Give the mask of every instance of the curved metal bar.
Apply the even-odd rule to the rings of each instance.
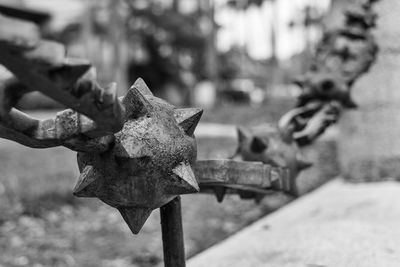
[[[38,29],[31,23],[25,22],[0,15],[0,50],[0,62],[15,75],[5,80],[0,89],[0,136],[28,146],[39,148],[64,145],[71,149],[79,151],[101,151],[108,148],[104,142],[112,142],[112,134],[121,130],[125,119],[125,111],[121,101],[117,99],[115,83],[105,88],[100,87],[96,81],[96,72],[87,61],[65,57],[65,48],[61,44],[41,39]],[[34,90],[39,91],[62,104],[70,108],[58,113],[55,118],[44,120],[37,120],[15,109],[14,106],[23,95]],[[86,147],[85,143],[92,143]],[[98,141],[98,146],[94,145]]]

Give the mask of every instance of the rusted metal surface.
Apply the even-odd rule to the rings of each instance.
[[[345,15],[346,19],[343,27],[330,32],[326,32],[323,39],[317,48],[311,68],[303,75],[295,79],[294,83],[302,89],[296,107],[282,116],[278,123],[277,127],[271,126],[264,126],[253,129],[238,128],[238,146],[237,153],[233,158],[237,160],[254,161],[266,164],[276,168],[287,168],[289,172],[288,177],[280,177],[289,187],[291,193],[296,194],[296,178],[301,171],[312,164],[303,159],[299,151],[299,147],[312,144],[329,126],[337,122],[343,109],[348,108],[357,108],[356,104],[351,97],[351,88],[356,79],[369,70],[370,67],[375,60],[378,49],[371,30],[375,25],[376,15],[371,8],[377,0],[367,0],[360,5],[350,6]],[[253,173],[246,173],[245,168],[237,168],[229,174],[223,173],[223,169],[213,169],[209,162],[210,173],[212,169],[214,172],[208,176],[213,177],[218,175],[231,177],[234,186],[244,186],[234,179],[235,174],[246,177],[253,182],[255,177],[264,181],[268,181],[267,175],[254,168]],[[213,191],[219,200],[222,200],[228,186],[224,185]],[[266,184],[257,183],[256,188],[262,190],[267,190]],[[279,190],[288,191],[282,188],[273,188]],[[248,192],[253,191],[249,187]]]
[[[119,210],[132,231],[137,234],[152,211],[166,204],[178,195],[197,192],[199,188],[190,166],[196,159],[196,146],[193,133],[202,113],[201,109],[177,109],[160,99],[154,97],[142,79],[138,79],[124,98],[117,99],[115,83],[103,89],[97,84],[95,71],[89,63],[76,59],[65,58],[65,48],[57,43],[42,40],[37,28],[31,24],[1,16],[3,23],[0,27],[0,47],[5,52],[0,55],[0,62],[12,72],[2,86],[0,122],[0,136],[31,147],[42,148],[62,145],[78,152],[78,162],[81,173],[78,183],[74,190],[74,195],[81,197],[96,197]],[[268,165],[261,164],[265,172],[260,172],[260,164],[256,163],[208,161],[207,165],[197,164],[197,174],[212,180],[203,181],[202,189],[211,188],[222,198],[225,188],[231,193],[235,192],[244,198],[269,193],[273,190],[294,191],[287,171],[293,171],[291,160],[275,166],[283,169],[272,168]],[[53,118],[46,120],[36,120],[13,108],[22,95],[36,89],[70,108],[60,112]],[[227,179],[223,184],[214,182],[224,177]],[[209,171],[212,166],[222,167],[217,170]],[[17,26],[18,31],[9,31]],[[241,147],[244,153],[246,144]]]
[[[165,205],[160,208],[162,235],[163,244],[164,260],[164,267],[186,267],[185,258],[184,239],[182,222],[181,205],[180,197],[177,197]]]
[[[153,95],[143,80],[138,79],[125,96],[117,99],[115,83],[103,89],[96,83],[96,73],[89,63],[82,60],[66,58],[64,47],[58,43],[42,40],[38,30],[33,24],[1,16],[0,47],[3,51],[0,56],[0,61],[10,72],[0,88],[0,136],[31,147],[44,148],[62,145],[78,152],[78,163],[81,174],[73,192],[77,197],[94,197],[119,210],[133,233],[138,233],[153,210],[166,205],[178,195],[199,192],[199,187],[191,166],[196,161],[196,143],[193,134],[203,110],[195,108],[178,109]],[[253,198],[270,193],[272,190],[289,192],[293,190],[289,172],[290,166],[282,165],[272,166],[256,162],[224,161],[209,161],[196,163],[196,173],[201,179],[202,189],[206,191],[211,188],[222,199],[225,191],[238,194],[244,198]],[[53,118],[45,120],[36,120],[14,108],[22,95],[33,90],[37,90],[70,108],[60,112]],[[252,149],[260,150],[253,144]],[[10,28],[18,29],[13,32]]]
[[[300,152],[296,142],[291,137],[285,138],[274,126],[263,126],[255,128],[249,129],[242,127],[238,128],[239,145],[235,154],[230,160],[201,160],[196,162],[194,169],[195,174],[198,179],[200,186],[202,192],[215,194],[219,202],[223,201],[225,194],[237,194],[242,198],[260,200],[266,195],[282,192],[292,195],[297,195],[296,178],[299,172],[313,165],[304,159]]]
[[[277,192],[293,193],[293,185],[290,181],[289,168],[276,167],[260,162],[249,162],[225,159],[223,160],[200,160],[195,163],[194,168],[194,172],[198,180],[200,187],[202,193],[214,193],[218,201],[222,202],[226,194],[237,194],[241,197],[246,199],[250,198],[258,200],[260,197]]]
[[[65,58],[65,48],[60,44],[41,39],[38,29],[33,24],[0,16],[0,61],[10,72],[0,88],[0,137],[16,141],[24,145],[37,148],[43,148],[63,145],[78,152],[78,163],[81,174],[73,194],[79,197],[96,197],[111,206],[118,209],[133,233],[138,233],[152,211],[166,204],[180,194],[194,193],[200,190],[190,165],[195,162],[197,151],[193,133],[202,114],[202,109],[178,109],[153,95],[142,79],[138,79],[125,96],[117,99],[115,83],[103,89],[97,84],[95,70],[84,60]],[[33,90],[37,90],[70,108],[58,113],[55,118],[44,120],[37,120],[14,108],[21,96]]]
[[[78,153],[78,163],[82,173],[77,185],[74,190],[74,195],[80,197],[94,197],[98,198],[107,204],[118,209],[134,234],[137,234],[152,211],[166,204],[177,196],[183,194],[195,193],[200,190],[190,165],[196,160],[196,144],[193,133],[202,113],[201,109],[176,109],[171,105],[160,99],[153,96],[143,82],[139,80],[132,87],[122,101],[126,114],[124,125],[121,131],[115,134],[112,148],[102,153],[82,152]]]
[[[291,139],[285,140],[276,129],[274,126],[263,126],[261,127],[256,127],[249,129],[241,127],[238,128],[239,143],[237,151],[234,157],[235,159],[247,161],[256,161],[276,167],[282,167],[287,168],[290,172],[290,176],[293,180],[300,171],[311,166],[311,163],[307,162],[302,156],[296,143]]]
[[[238,147],[236,153],[232,158],[236,160],[251,162],[255,165],[257,161],[264,166],[267,166],[280,175],[274,177],[275,183],[272,183],[270,188],[260,187],[265,189],[288,193],[292,195],[297,195],[296,178],[301,171],[313,165],[305,159],[301,153],[296,142],[291,135],[283,135],[275,126],[269,125],[262,125],[258,127],[250,128],[238,127]]]
[[[184,253],[179,200],[177,196],[201,191],[214,193],[221,202],[227,193],[237,194],[241,197],[259,200],[265,195],[278,191],[296,195],[295,180],[299,172],[312,165],[303,159],[298,146],[310,144],[330,125],[337,121],[342,109],[356,107],[351,97],[351,86],[358,77],[369,69],[376,56],[377,48],[370,31],[376,21],[370,5],[376,1],[369,0],[360,8],[347,11],[346,27],[327,34],[318,48],[313,66],[304,76],[297,79],[295,83],[303,89],[297,107],[284,115],[276,127],[268,127],[263,130],[238,128],[239,146],[233,159],[196,161],[197,148],[193,133],[202,114],[201,108],[178,109],[153,95],[142,79],[138,79],[125,96],[119,99],[116,94],[116,84],[111,84],[103,89],[96,81],[96,72],[89,62],[80,59],[68,58],[63,45],[41,39],[38,28],[30,23],[0,15],[0,61],[10,72],[0,86],[0,137],[12,140],[27,146],[37,148],[63,146],[78,152],[78,163],[81,174],[73,193],[79,197],[95,197],[118,210],[134,234],[138,233],[153,210],[161,207],[166,266],[184,266]],[[46,120],[37,120],[18,110],[14,106],[23,95],[32,91],[39,91],[69,108]]]
[[[124,118],[124,109],[121,102],[117,98],[115,84],[111,84],[105,88],[100,87],[96,81],[96,71],[86,60],[65,57],[66,52],[63,45],[41,39],[39,31],[34,24],[10,18],[0,15],[0,50],[0,62],[11,72],[1,85],[0,106],[0,136],[9,139],[16,141],[24,145],[37,148],[42,148],[63,145],[77,151],[98,150],[106,150],[112,138],[108,136],[122,129]],[[70,108],[57,114],[55,118],[44,120],[37,120],[15,109],[14,106],[22,96],[31,91],[39,91]],[[89,138],[91,140],[90,145],[86,147]],[[99,142],[98,148],[94,143]],[[94,141],[95,137],[100,140]]]

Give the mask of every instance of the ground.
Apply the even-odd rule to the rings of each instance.
[[[381,266],[388,267],[398,267],[400,258],[400,230],[398,226],[400,219],[400,185],[397,181],[389,181],[370,183],[351,183],[343,179],[339,178],[328,183],[311,193],[293,202],[274,213],[262,218],[239,233],[232,236],[227,240],[197,255],[187,263],[187,267],[208,267],[212,261],[212,267],[258,267],[262,266],[277,267],[373,267]]]
[[[0,266],[14,267],[19,266],[31,266],[35,267],[46,266],[114,267],[137,266],[146,267],[159,265],[162,261],[162,246],[158,211],[154,211],[139,235],[133,236],[117,211],[96,200],[74,198],[71,193],[78,176],[75,153],[63,148],[55,148],[43,150],[30,149],[11,142],[0,140],[0,252]],[[182,198],[186,252],[189,257],[218,242],[276,208],[289,199],[283,196],[277,196],[259,205],[251,201],[244,201],[235,196],[230,196],[220,205],[212,195],[189,195]],[[262,108],[236,107],[225,107],[219,110],[205,111],[202,121],[232,123],[246,125],[277,121],[281,114],[295,105],[292,100],[276,100],[265,104]],[[235,140],[217,139],[198,139],[199,158],[226,157],[235,150]],[[329,146],[323,150],[330,150]]]

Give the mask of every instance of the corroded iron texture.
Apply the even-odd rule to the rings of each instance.
[[[238,137],[239,141],[237,151],[233,158],[238,160],[260,162],[270,165],[276,168],[287,169],[288,174],[281,178],[285,180],[285,184],[290,185],[286,188],[275,188],[279,191],[283,191],[295,195],[297,194],[296,183],[296,178],[301,171],[313,165],[305,159],[301,153],[296,142],[294,140],[290,135],[284,135],[275,127],[271,125],[250,128],[238,127]]]
[[[222,202],[226,194],[237,194],[242,198],[250,198],[258,200],[264,196],[278,191],[281,192],[292,193],[293,190],[288,168],[275,167],[259,162],[247,162],[246,161],[228,160],[200,160],[195,163],[194,168],[194,172],[198,180],[202,192],[207,193],[214,193],[218,201]]]
[[[295,79],[294,83],[302,89],[299,97],[297,106],[282,116],[278,123],[277,127],[264,126],[253,129],[238,128],[239,145],[234,159],[248,161],[258,161],[276,167],[287,168],[289,172],[288,181],[292,193],[296,193],[295,181],[298,174],[304,169],[312,165],[304,160],[299,151],[299,147],[311,144],[331,125],[337,122],[341,113],[344,108],[353,108],[357,106],[351,97],[351,87],[356,79],[369,70],[376,57],[378,49],[371,30],[375,25],[376,16],[372,9],[372,5],[377,0],[368,0],[360,5],[350,7],[345,14],[346,18],[344,26],[331,32],[326,32],[323,39],[317,48],[311,68],[303,75]],[[225,193],[224,189],[218,188],[215,192],[217,198],[222,199]],[[265,187],[258,185],[260,189]]]
[[[185,256],[184,241],[181,208],[180,197],[176,197],[176,198],[160,208],[161,225],[162,233],[163,246],[164,258],[164,267],[185,267]]]
[[[242,127],[238,127],[238,135],[239,141],[237,150],[230,160],[209,160],[197,161],[195,165],[195,172],[196,176],[199,180],[201,192],[210,192],[215,194],[220,203],[224,198],[225,194],[230,193],[236,193],[242,198],[260,200],[266,195],[281,192],[297,196],[296,179],[298,173],[312,165],[303,158],[296,143],[291,136],[283,136],[274,126],[260,126],[260,127],[249,129]]]
[[[116,84],[111,84],[103,89],[96,83],[96,71],[86,60],[65,57],[66,53],[64,46],[58,43],[41,39],[39,31],[35,25],[31,23],[13,19],[0,15],[0,63],[13,73],[8,73],[0,87],[0,136],[9,139],[16,141],[24,145],[37,148],[42,148],[63,145],[77,151],[106,151],[112,140],[112,134],[122,129],[124,113],[122,104],[118,101],[116,93]],[[39,91],[70,108],[57,114],[55,118],[44,120],[37,120],[13,108],[20,98],[26,93],[31,91]]]
[[[311,164],[304,159],[299,150],[297,145],[294,141],[289,139],[285,140],[276,129],[275,127],[264,126],[250,129],[239,127],[238,130],[239,142],[237,151],[234,157],[236,159],[248,161],[257,161],[277,167],[284,167],[289,169],[291,178],[294,179],[300,171],[311,166]]]
[[[166,204],[178,195],[199,192],[199,187],[190,165],[195,162],[197,151],[193,133],[202,114],[202,109],[178,109],[153,95],[142,79],[138,79],[124,97],[118,99],[116,93],[116,85],[112,84],[105,88],[100,87],[96,81],[95,70],[85,61],[65,57],[65,48],[60,44],[41,39],[38,30],[33,24],[5,17],[0,15],[0,61],[10,72],[0,86],[0,137],[16,141],[29,147],[42,148],[63,145],[78,152],[78,163],[81,174],[73,194],[79,197],[96,197],[109,205],[118,209],[134,234],[138,233],[152,211]],[[55,118],[44,120],[37,120],[13,108],[22,95],[33,90],[37,90],[70,108],[58,113]]]
[[[202,109],[176,109],[171,105],[160,99],[153,96],[142,80],[138,80],[132,87],[122,101],[126,114],[124,125],[121,131],[115,134],[114,144],[111,149],[103,153],[78,153],[78,164],[82,173],[74,190],[74,195],[80,197],[94,197],[98,198],[107,204],[118,209],[134,234],[137,234],[152,211],[166,204],[178,195],[199,192],[199,187],[190,165],[196,160],[196,144],[193,133],[202,113]]]

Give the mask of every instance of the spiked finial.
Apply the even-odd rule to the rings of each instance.
[[[239,143],[240,143],[247,139],[248,134],[249,134],[247,130],[247,129],[244,128],[239,126],[238,128],[237,126],[237,134]]]
[[[98,177],[96,175],[94,170],[92,166],[88,165],[84,167],[84,168],[73,191],[73,194],[78,197],[96,197],[95,191],[95,187],[94,183]]]
[[[153,94],[146,84],[142,78],[138,78],[133,85],[142,95],[153,95]]]
[[[152,209],[148,208],[137,208],[123,207],[119,207],[118,209],[122,216],[124,220],[127,224],[132,232],[133,233],[137,235],[150,215],[152,211]]]
[[[259,137],[255,136],[256,137],[253,137],[251,144],[251,150],[255,153],[261,153],[267,149],[268,148],[268,144],[267,140],[265,140]]]
[[[169,192],[169,193],[178,194],[183,194],[196,193],[200,190],[193,172],[191,166],[185,162],[181,162],[180,164],[175,167],[172,171],[173,173],[176,177],[176,181],[173,188]]]
[[[238,147],[237,151],[238,157],[245,161],[258,161],[278,167],[287,167],[290,171],[290,176],[294,179],[301,170],[311,166],[310,163],[305,160],[301,154],[298,147],[295,142],[291,141],[282,140],[281,135],[278,129],[274,128],[267,129],[267,125],[263,125],[263,127],[249,129],[242,127],[238,127]]]
[[[144,95],[141,92],[134,84],[129,90],[125,97],[123,98],[122,102],[126,109],[126,114],[129,118],[129,116],[134,116],[138,117],[148,113],[151,108],[151,105]]]
[[[213,189],[213,190],[218,202],[220,203],[223,202],[224,199],[226,194],[227,188],[225,187],[219,186],[215,186]]]
[[[115,140],[111,149],[102,154],[88,153],[80,153],[78,158],[80,162],[82,173],[74,192],[75,196],[88,197],[96,197],[111,206],[117,208],[133,233],[137,234],[153,210],[166,204],[178,195],[199,192],[199,186],[191,168],[191,165],[196,157],[196,150],[193,133],[202,113],[201,109],[177,109],[165,102],[153,96],[142,79],[138,79],[131,88],[122,101],[125,111],[125,122],[121,131],[115,134]]]
[[[91,67],[90,63],[81,61],[82,62],[74,61],[70,60],[60,68],[53,72],[50,72],[50,79],[61,88],[68,88],[70,87],[78,81]]]

